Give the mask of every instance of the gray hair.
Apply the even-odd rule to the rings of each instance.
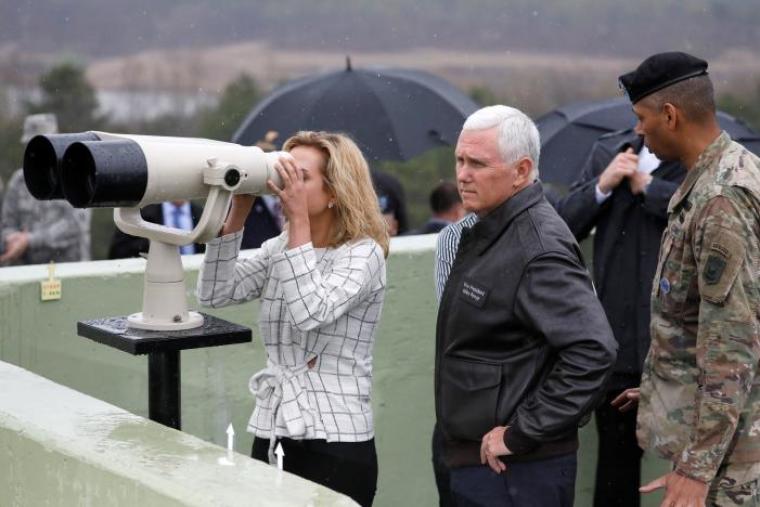
[[[510,164],[524,157],[530,158],[533,162],[533,179],[538,178],[539,174],[538,169],[540,150],[540,136],[537,128],[533,121],[523,112],[515,108],[502,105],[494,105],[479,109],[470,115],[464,123],[462,130],[485,130],[498,127],[498,139],[499,149],[503,162]]]

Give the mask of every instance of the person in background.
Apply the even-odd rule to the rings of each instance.
[[[436,331],[435,386],[436,420],[441,433],[443,455],[448,468],[451,495],[456,505],[572,506],[574,496],[579,427],[594,408],[614,364],[617,346],[602,308],[596,296],[578,246],[564,222],[546,200],[538,176],[540,139],[535,125],[522,111],[506,106],[491,106],[476,111],[465,122],[455,150],[457,183],[465,209],[478,215],[478,222],[463,231],[458,250],[441,298]]]
[[[434,188],[430,195],[429,201],[432,212],[432,216],[421,228],[414,231],[410,234],[426,234],[437,233],[448,225],[458,221],[465,215],[464,209],[456,184],[450,181],[443,181]]]
[[[3,196],[4,198],[5,185],[3,180],[1,176],[0,179],[0,218],[1,220],[1,215]],[[0,240],[0,253],[2,253],[2,243]],[[0,232],[2,229],[2,222],[0,222]]]
[[[2,238],[2,232],[3,228],[2,223],[2,206],[4,194],[5,186],[2,177],[0,177],[0,255],[2,255],[4,251],[4,242]]]
[[[651,294],[651,346],[643,367],[640,389],[630,388],[613,401],[623,409],[632,407],[638,398],[637,435],[641,448],[653,450],[672,463],[672,471],[640,488],[643,493],[665,488],[664,506],[760,505],[760,296],[760,159],[730,138],[717,121],[713,86],[706,61],[682,52],[665,52],[646,58],[635,70],[619,77],[638,120],[635,129],[651,152],[661,160],[680,162],[688,172],[668,203],[668,221],[661,243]]]
[[[378,202],[383,216],[386,221],[390,236],[403,235],[409,230],[405,197],[402,185],[396,177],[388,173],[376,169],[372,169],[371,174],[374,187],[378,197]]]
[[[260,195],[255,198],[251,211],[245,222],[243,240],[241,245],[241,249],[246,249],[259,248],[267,240],[280,234],[283,230],[284,222],[281,205],[278,198],[270,195]]]
[[[146,221],[182,230],[192,230],[198,222],[202,213],[202,208],[186,200],[180,200],[149,205],[141,209],[141,215]],[[115,228],[109,248],[108,259],[116,259],[138,257],[148,253],[150,241],[146,238],[129,235]],[[202,244],[191,244],[180,247],[180,254],[189,255],[203,252],[206,246]]]
[[[594,145],[577,181],[572,185],[567,195],[553,204],[579,242],[589,236],[593,229],[593,271],[595,287],[619,346],[617,360],[612,377],[606,387],[606,401],[595,410],[595,421],[599,440],[594,499],[594,507],[637,507],[640,503],[639,492],[642,451],[636,440],[636,411],[620,412],[610,403],[626,389],[639,386],[642,368],[650,343],[650,282],[654,275],[661,236],[666,226],[668,202],[685,175],[684,167],[676,161],[662,162],[646,148],[641,137],[630,129],[603,135]]]
[[[268,195],[256,196],[252,209],[245,222],[241,249],[259,248],[267,240],[278,235],[282,232],[284,224],[284,218],[279,200],[276,196]],[[256,143],[256,146],[267,152],[275,151],[277,147],[275,143],[279,135],[277,131],[269,130],[264,138]]]
[[[377,202],[366,161],[356,144],[344,135],[321,132],[300,132],[285,142],[284,148],[292,157],[281,157],[277,165],[283,186],[268,182],[270,189],[280,198],[287,221],[282,234],[267,241],[246,260],[238,260],[243,226],[253,204],[253,196],[237,195],[219,237],[209,242],[198,279],[197,294],[200,305],[217,307],[260,299],[259,326],[267,356],[267,367],[250,378],[250,389],[257,401],[247,429],[255,435],[251,457],[273,463],[275,446],[280,443],[286,456],[285,470],[345,494],[364,506],[371,505],[376,491],[377,463],[374,439],[375,432],[371,399],[372,390],[373,348],[386,290],[385,260],[389,241],[386,226],[377,206],[367,204]]]
[[[23,169],[18,169],[11,177],[3,202],[0,220],[2,227],[1,240],[3,244],[0,265],[38,264],[52,262],[72,262],[90,259],[90,227],[91,211],[87,209],[76,209],[64,200],[37,200],[29,193],[24,180]],[[25,120],[21,142],[25,144],[36,135],[58,133],[56,116],[52,114],[36,114],[28,116]]]

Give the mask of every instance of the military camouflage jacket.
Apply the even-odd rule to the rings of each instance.
[[[671,199],[668,209],[668,226],[663,235],[652,292],[651,347],[643,370],[637,433],[641,447],[657,450],[664,457],[673,461],[677,472],[704,482],[712,481],[721,463],[745,463],[760,460],[760,377],[757,373],[760,356],[759,314],[760,310],[760,160],[737,143],[724,132],[705,150]]]
[[[38,201],[29,192],[24,181],[23,172],[20,168],[11,177],[3,203],[2,214],[2,240],[11,233],[26,230],[29,234],[29,246],[25,253],[14,264],[32,264],[47,263],[51,261],[61,262],[89,260],[90,238],[90,211],[73,208],[67,201],[61,200]]]

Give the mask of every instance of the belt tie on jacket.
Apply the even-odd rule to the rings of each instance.
[[[270,464],[276,463],[275,452],[277,422],[280,417],[287,428],[288,436],[296,438],[306,435],[306,420],[303,413],[310,409],[306,393],[303,389],[300,381],[303,374],[310,369],[307,362],[292,367],[272,364],[257,373],[250,379],[249,388],[253,394],[261,399],[269,399],[271,410],[271,431],[268,455]]]

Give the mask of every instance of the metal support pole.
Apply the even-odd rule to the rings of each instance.
[[[180,351],[164,351],[162,352],[152,352],[148,354],[149,409],[149,418],[154,421],[179,430],[181,429],[181,405],[180,382]]]

